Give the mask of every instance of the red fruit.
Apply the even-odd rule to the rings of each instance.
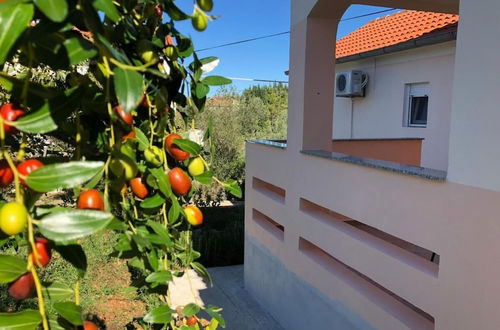
[[[188,326],[192,326],[197,324],[197,318],[194,316],[190,316],[192,317],[187,318],[186,323]]]
[[[7,161],[6,160],[2,160],[1,162],[0,160],[0,187],[4,187],[8,185],[13,181],[13,176],[14,178],[13,172],[10,167]]]
[[[168,175],[172,190],[174,193],[180,196],[185,195],[190,191],[191,187],[191,180],[187,174],[181,169],[177,167],[169,171]]]
[[[100,192],[94,189],[89,189],[89,190],[82,192],[79,197],[77,203],[77,207],[80,209],[88,209],[99,210],[103,211],[104,209],[104,201],[102,197]]]
[[[186,216],[187,221],[192,225],[194,226],[198,226],[202,224],[203,222],[203,215],[201,211],[197,206],[193,205],[189,205],[184,208],[184,212]]]
[[[174,142],[175,139],[182,139],[181,135],[175,134],[169,134],[165,139],[165,146],[166,150],[175,160],[179,161],[183,161],[189,158],[190,154],[187,152],[179,148]]]
[[[141,199],[144,199],[148,194],[148,190],[146,185],[143,181],[143,177],[137,177],[129,181],[129,184],[135,196],[136,196]]]
[[[99,330],[99,329],[96,324],[90,321],[84,321],[83,325],[83,329],[86,330]]]
[[[24,161],[18,165],[17,164],[17,169],[20,175],[20,180],[23,184],[27,185],[26,184],[25,178],[32,172],[39,168],[43,167],[44,165],[43,163],[35,159],[30,159]]]
[[[20,117],[24,116],[25,115],[25,111],[17,107],[15,104],[11,103],[5,103],[0,109],[0,114],[3,118],[5,120],[13,122]],[[3,127],[4,127],[5,134],[15,134],[19,131],[16,128],[5,123],[4,123]]]
[[[118,114],[122,121],[129,125],[132,125],[133,123],[133,117],[130,113],[126,113],[121,107],[122,106],[118,105],[114,107],[114,111]]]
[[[26,273],[10,284],[8,290],[10,296],[16,299],[21,300],[28,298],[32,295],[35,289],[35,285],[32,273]]]
[[[45,267],[50,262],[51,258],[51,251],[50,244],[48,240],[44,238],[38,238],[35,240],[35,244],[38,256],[38,264],[34,259],[34,255],[32,251],[30,254],[30,258],[35,265]]]
[[[160,4],[157,4],[155,7],[157,15],[160,17],[162,17],[162,9]]]
[[[124,141],[124,142],[128,139],[134,139],[136,138],[136,134],[134,129],[133,129],[127,134],[122,136],[122,141]]]
[[[165,45],[169,46],[173,46],[174,45],[173,38],[169,35],[168,34],[165,38]]]

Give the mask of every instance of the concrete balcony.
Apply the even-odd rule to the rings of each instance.
[[[495,278],[500,275],[499,267],[487,270],[489,262],[497,255],[489,248],[500,234],[500,228],[496,223],[497,214],[491,202],[500,194],[446,181],[446,172],[332,152],[304,150],[299,153],[291,152],[283,141],[247,143],[245,286],[274,316],[287,329],[329,329],[324,322],[335,325],[340,329],[376,328],[381,329],[454,329],[490,328],[491,320],[482,324],[479,317],[472,320],[459,312],[472,307],[459,297],[464,296],[479,303],[485,296],[470,293],[470,284],[485,281],[498,288]],[[471,275],[470,266],[478,270]],[[480,214],[481,229],[477,226]]]

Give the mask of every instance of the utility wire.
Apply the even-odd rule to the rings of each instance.
[[[196,51],[198,52],[224,47],[239,44],[249,42],[264,39],[274,37],[290,33],[290,31],[284,31],[286,32],[282,32],[274,34],[263,36],[253,38],[239,41],[233,42],[228,43],[210,47],[201,49]]]
[[[218,45],[197,50],[197,52],[199,52],[218,48],[230,46],[254,41],[269,38],[278,36],[288,34],[291,32],[289,31],[284,31],[286,32],[282,32],[253,38],[232,42]],[[374,15],[391,11],[397,10],[397,8],[391,8],[383,10],[382,10],[361,15],[350,17],[349,18],[341,19],[340,22],[361,18]]]
[[[392,11],[398,10],[398,8],[391,8],[387,9],[374,12],[364,14],[356,16],[343,19],[340,20],[340,22],[347,21],[355,19],[361,18],[378,14],[387,12]]]
[[[263,79],[245,78],[240,78],[228,77],[228,79],[234,80],[245,81],[249,81],[264,82],[277,83],[281,83],[288,84],[288,81],[273,80]]]

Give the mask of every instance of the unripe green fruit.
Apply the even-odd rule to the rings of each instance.
[[[208,19],[206,15],[198,10],[197,10],[193,16],[192,17],[192,24],[194,28],[198,31],[204,31],[207,27],[208,23]]]
[[[213,8],[213,1],[211,0],[197,0],[197,3],[200,8],[205,11],[211,11]]]
[[[158,166],[162,165],[164,160],[164,156],[162,150],[159,148],[155,146],[151,146],[144,151],[144,156],[146,160],[150,165],[154,166]]]
[[[203,174],[205,170],[205,168],[203,160],[201,157],[197,157],[193,159],[188,166],[188,171],[191,176],[197,176]]]
[[[164,50],[165,55],[170,59],[172,60],[176,60],[178,57],[178,55],[176,47],[172,45],[168,45]]]
[[[137,165],[131,158],[127,156],[122,154],[117,154],[119,155],[114,155],[110,162],[110,168],[113,174],[119,178],[126,181],[130,180],[135,177],[138,171]]]
[[[156,62],[158,61],[158,57],[154,46],[150,41],[144,39],[139,41],[138,46],[138,52],[142,59],[145,63]]]

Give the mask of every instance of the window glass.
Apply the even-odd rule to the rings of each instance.
[[[410,112],[409,125],[417,125],[422,126],[427,124],[427,118],[428,100],[428,96],[410,96]]]

